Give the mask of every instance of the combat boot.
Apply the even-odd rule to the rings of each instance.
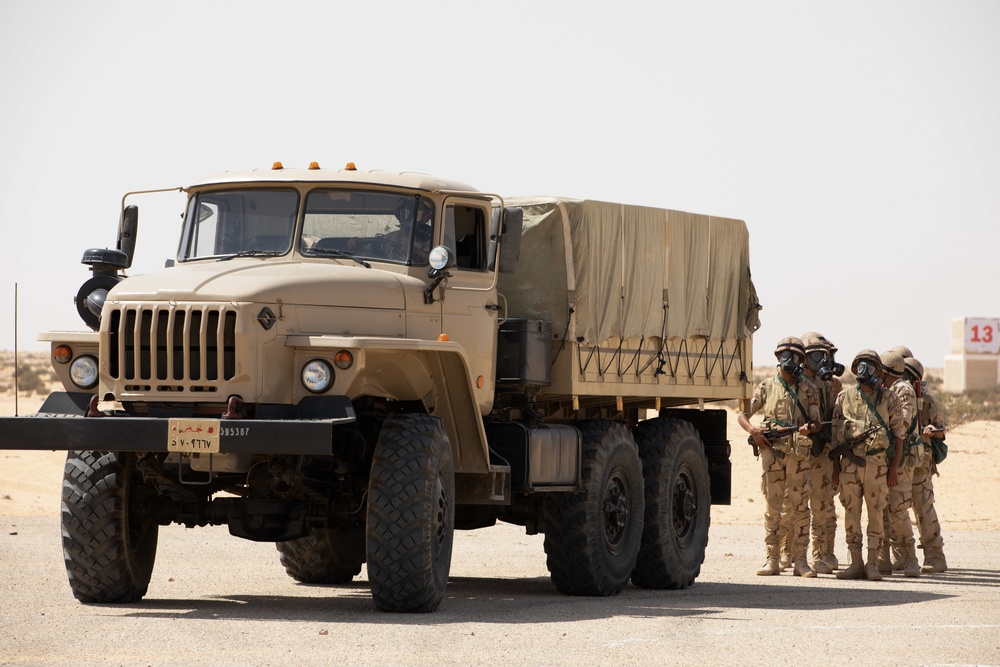
[[[813,558],[813,570],[818,574],[832,574],[833,570],[829,564],[823,559],[823,546],[824,541],[814,543],[812,552]]]
[[[783,535],[780,541],[780,571],[783,571],[792,565],[791,542],[790,533],[786,531]]]
[[[900,550],[901,550],[902,570],[905,577],[917,577],[921,574],[921,569],[915,553],[915,547],[912,543],[907,545],[901,545]]]
[[[868,559],[865,564],[864,573],[865,577],[870,581],[881,581],[883,577],[879,570],[878,562],[879,560],[880,549],[876,549],[868,548]]]
[[[835,536],[832,534],[825,536],[822,550],[821,559],[833,570],[837,570],[839,566],[839,562],[834,552]]]
[[[836,573],[836,577],[840,579],[860,579],[865,577],[865,567],[861,555],[861,549],[852,547],[849,549],[850,559],[850,563],[847,568]]]
[[[901,545],[892,545],[892,571],[895,572],[904,570],[906,565],[906,556],[903,552],[904,547]]]
[[[947,571],[947,563],[942,548],[938,547],[924,546],[924,564],[920,571],[924,573],[937,573]]]
[[[804,578],[814,578],[817,576],[815,571],[809,567],[806,557],[804,553],[800,553],[794,560],[793,571],[793,576],[800,576]]]
[[[888,540],[883,540],[883,545],[877,551],[877,570],[880,574],[891,575],[893,567],[890,557],[890,548]]]
[[[755,572],[759,576],[771,576],[780,574],[781,570],[778,560],[778,545],[769,544],[766,551],[767,555],[766,564]]]

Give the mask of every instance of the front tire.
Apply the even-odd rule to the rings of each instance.
[[[643,517],[642,472],[635,443],[624,425],[611,421],[597,420],[578,424],[582,434],[581,491],[576,493],[551,493],[546,497],[544,514],[545,550],[551,578],[557,589],[564,594],[583,596],[608,596],[618,594],[626,584],[634,567],[640,544]]]
[[[64,470],[61,510],[62,540],[65,564],[71,589],[77,599],[85,603],[132,603],[141,599],[147,591],[154,563],[158,534],[158,526],[152,501],[156,491],[144,481],[136,466],[137,458],[131,452],[69,451]]]
[[[455,506],[454,462],[444,423],[438,418],[423,414],[408,414],[386,419],[375,448],[369,485],[367,517],[367,549],[368,571],[374,604],[380,611],[401,612],[430,612],[436,610],[443,599],[450,570],[454,532]]]
[[[335,585],[350,583],[360,572],[365,559],[365,535],[363,526],[355,527],[338,527],[327,529],[314,529],[311,534],[303,538],[275,543],[280,555],[280,561],[289,576],[302,583]]]
[[[671,418],[656,418],[639,423],[634,432],[642,460],[645,483],[645,519],[642,542],[632,580],[636,586],[653,589],[683,589],[693,584],[704,560],[710,522],[710,491],[707,458],[698,432],[690,422]]]

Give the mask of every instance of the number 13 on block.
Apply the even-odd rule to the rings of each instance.
[[[1000,319],[994,318],[965,318],[965,329],[964,346],[966,352],[996,354],[1000,349]]]

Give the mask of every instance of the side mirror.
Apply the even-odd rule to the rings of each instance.
[[[127,258],[127,262],[123,268],[130,268],[134,255],[138,222],[138,207],[135,205],[129,205],[123,209],[119,230],[117,245],[117,249],[123,252]]]
[[[523,210],[518,207],[507,207],[502,210],[498,207],[494,208],[489,241],[489,263],[487,267],[491,270],[497,269],[502,273],[512,273],[516,268],[519,256],[523,223]],[[500,256],[498,259],[496,247],[501,240],[500,247]]]

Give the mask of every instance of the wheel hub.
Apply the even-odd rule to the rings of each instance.
[[[603,505],[605,536],[607,542],[613,551],[621,544],[627,533],[626,529],[629,521],[630,508],[628,500],[626,483],[621,473],[617,472],[611,478],[606,489]]]

